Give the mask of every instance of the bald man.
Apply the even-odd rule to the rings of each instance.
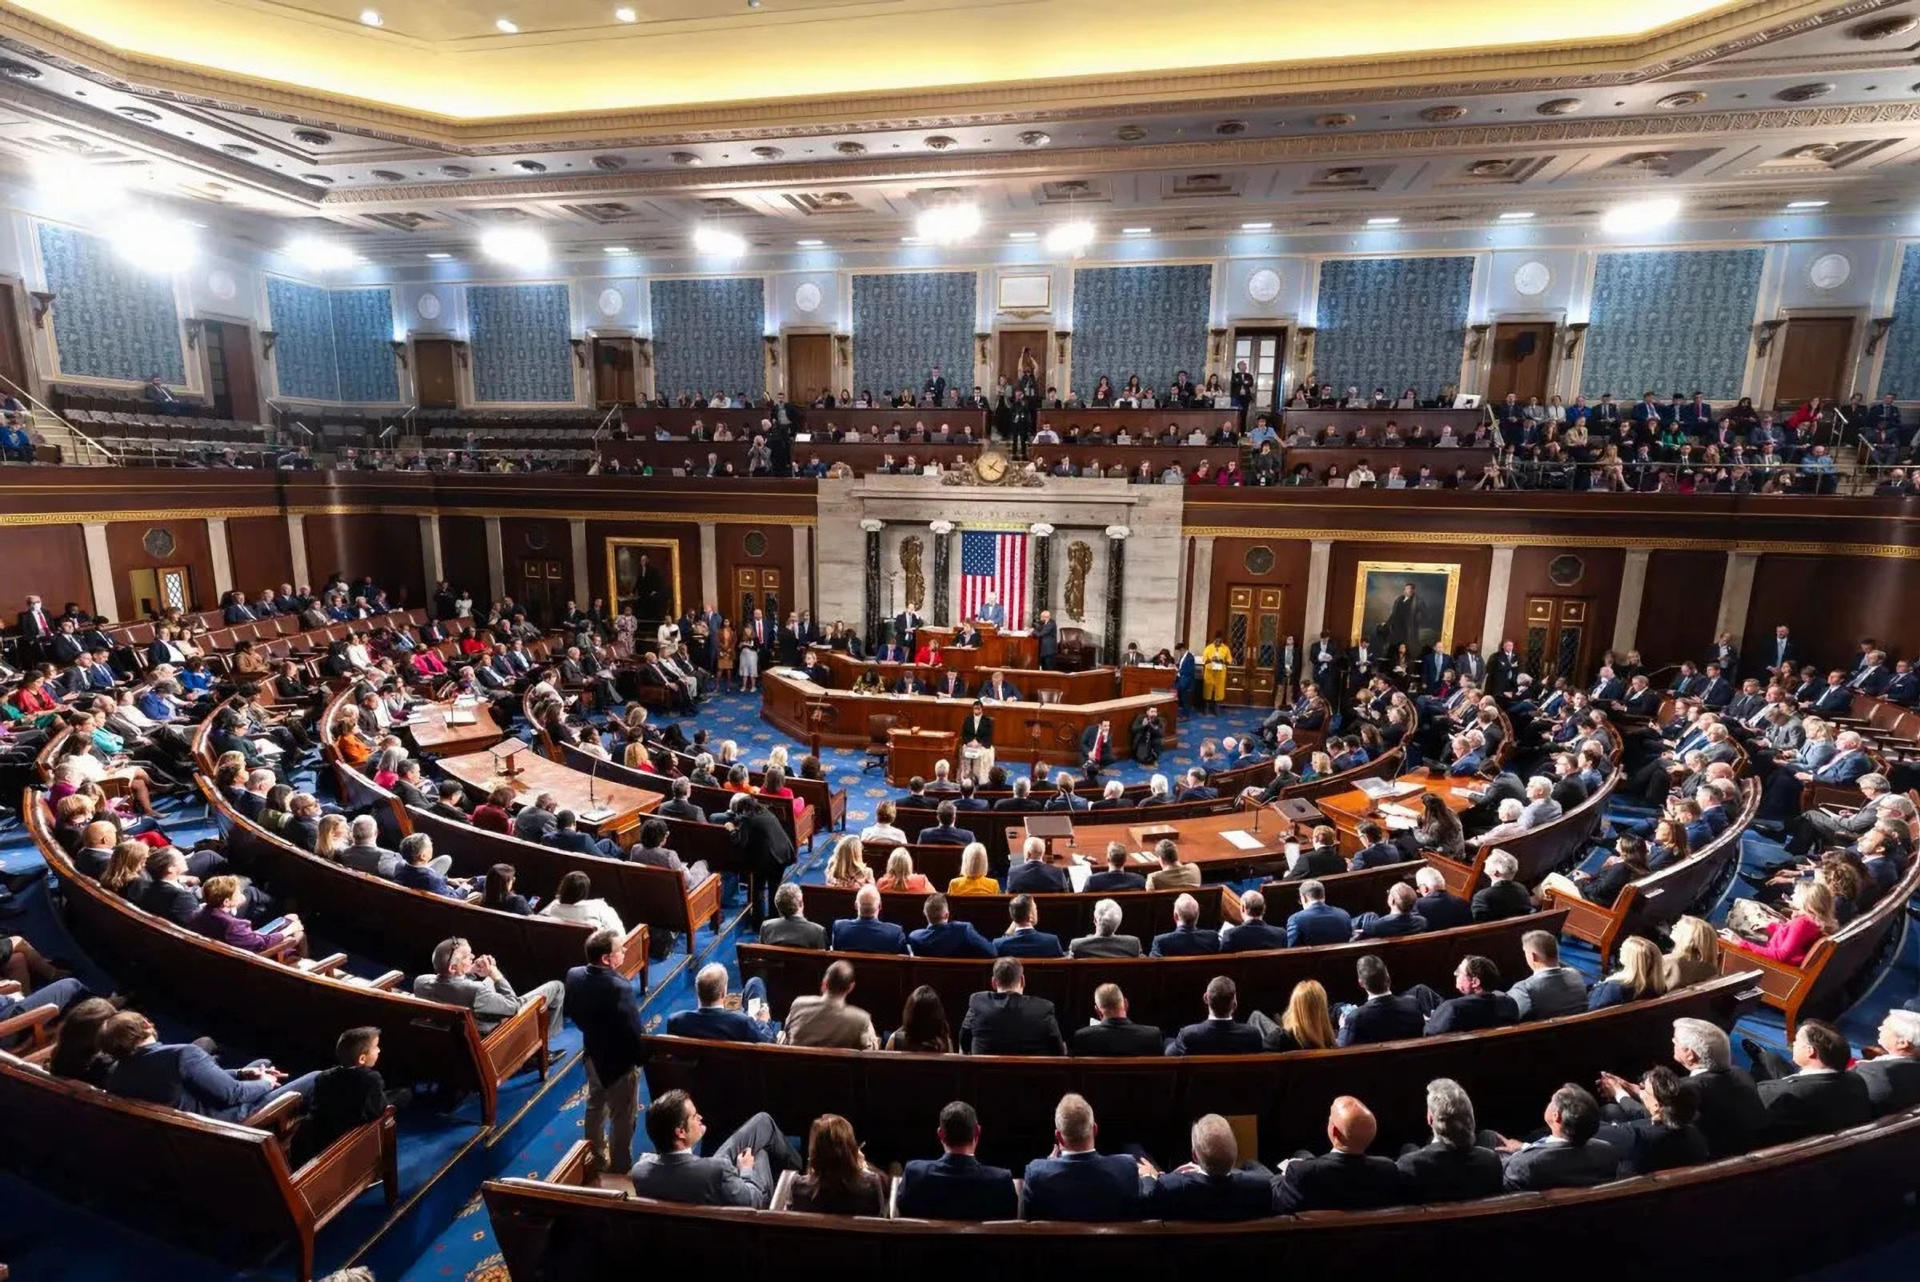
[[[1331,1151],[1320,1157],[1301,1155],[1285,1161],[1273,1182],[1275,1211],[1283,1214],[1312,1210],[1359,1210],[1400,1204],[1409,1191],[1403,1174],[1390,1158],[1366,1155],[1378,1129],[1375,1117],[1363,1102],[1352,1096],[1340,1096],[1331,1106],[1327,1129]]]

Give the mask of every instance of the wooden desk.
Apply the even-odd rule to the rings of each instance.
[[[1318,797],[1315,802],[1339,834],[1341,851],[1349,855],[1361,848],[1357,828],[1362,821],[1378,814],[1377,804],[1358,788]],[[1419,789],[1388,800],[1417,814],[1427,793],[1437,795],[1457,815],[1475,804],[1472,799],[1457,794],[1454,789],[1469,787],[1475,781],[1422,770],[1403,774],[1399,783],[1420,785]]]
[[[1151,849],[1159,838],[1148,836],[1157,828],[1172,828],[1182,861],[1199,865],[1204,880],[1227,881],[1269,873],[1282,873],[1299,846],[1292,824],[1262,807],[1255,832],[1256,812],[1240,811],[1175,820],[1155,821],[1152,810],[1088,811],[1074,812],[1074,833],[1071,842],[1055,842],[1052,861],[1061,862],[1063,856],[1078,856],[1102,870],[1108,842],[1119,841],[1129,849],[1131,867],[1144,872],[1158,866]],[[1024,824],[1007,828],[1008,851],[1018,853],[1027,834]],[[1256,848],[1243,849],[1225,836],[1228,831],[1242,832],[1260,843]],[[1081,821],[1089,815],[1104,820],[1118,812],[1120,820],[1088,824]]]
[[[940,685],[948,668],[964,674],[964,692],[960,697],[969,700],[988,683],[996,671],[1001,673],[1006,684],[1019,692],[1023,699],[1036,701],[1042,693],[1057,693],[1060,703],[1094,703],[1112,699],[1118,687],[1119,669],[1101,666],[1074,673],[980,664],[981,649],[967,648],[942,649],[940,665],[923,665],[857,660],[839,652],[825,652],[824,659],[837,687],[850,690],[867,666],[876,667],[888,688],[910,669],[932,690]],[[1158,689],[1171,690],[1171,675],[1163,686],[1150,684],[1140,690],[1122,693],[1148,693]]]
[[[603,777],[595,778],[529,750],[518,754],[516,774],[510,778],[499,774],[493,754],[485,752],[442,758],[437,764],[450,777],[482,795],[501,785],[512,787],[517,802],[526,803],[541,793],[552,793],[557,807],[572,810],[580,816],[597,806],[614,812],[596,823],[580,819],[581,829],[610,835],[636,826],[641,816],[654,810],[663,799],[663,795]]]
[[[984,624],[977,627],[981,634],[981,644],[977,647],[950,648],[951,638],[960,630],[953,626],[922,626],[918,631],[925,637],[939,639],[946,664],[962,672],[983,668],[1038,669],[1038,640],[1031,632],[1006,632],[991,624]]]
[[[439,754],[454,755],[482,752],[505,739],[506,735],[493,718],[488,705],[478,701],[466,710],[473,714],[473,722],[466,724],[450,724],[447,719],[453,708],[452,702],[434,702],[414,709],[404,729],[420,751]]]
[[[1177,676],[1177,669],[1173,667],[1159,667],[1143,664],[1119,667],[1120,692],[1123,697],[1156,692],[1172,692]]]
[[[957,736],[952,732],[897,727],[889,731],[888,782],[903,787],[915,776],[926,780],[934,778],[934,762],[953,757],[957,743]]]

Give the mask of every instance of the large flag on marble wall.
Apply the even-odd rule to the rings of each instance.
[[[976,619],[989,593],[994,594],[1004,610],[1005,626],[1011,629],[1026,628],[1028,550],[1029,534],[1025,532],[1009,533],[963,531],[961,542],[960,618]]]

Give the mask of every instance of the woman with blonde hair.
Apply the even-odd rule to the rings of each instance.
[[[314,853],[323,858],[338,862],[341,854],[350,844],[350,826],[346,816],[338,813],[328,813],[321,816],[318,822]]]
[[[911,855],[904,847],[896,847],[888,857],[884,874],[876,884],[883,893],[927,894],[931,888],[926,876],[914,871]]]
[[[1766,943],[1751,943],[1731,931],[1720,932],[1722,942],[1735,949],[1794,966],[1802,965],[1817,939],[1838,933],[1839,925],[1836,917],[1833,893],[1825,883],[1816,880],[1800,883],[1795,890],[1792,902],[1795,912],[1790,919],[1771,923],[1766,926]]]
[[[873,881],[873,872],[864,862],[862,840],[857,836],[849,835],[841,838],[835,847],[825,873],[826,885],[842,889],[856,889]]]
[[[1318,980],[1303,980],[1293,987],[1286,1009],[1277,1025],[1270,1019],[1256,1012],[1257,1019],[1249,1018],[1249,1024],[1259,1028],[1265,1039],[1265,1050],[1273,1052],[1330,1048],[1335,1044],[1336,1036],[1325,988]]]
[[[1672,950],[1662,959],[1664,986],[1670,991],[1702,982],[1719,974],[1719,948],[1718,937],[1709,923],[1697,916],[1683,916],[1671,927]]]
[[[1593,1011],[1664,993],[1667,988],[1662,957],[1657,946],[1649,940],[1638,936],[1628,938],[1620,947],[1620,968],[1596,984],[1589,996],[1588,1010]]]
[[[104,888],[114,891],[132,903],[139,904],[151,882],[145,871],[147,860],[154,850],[145,843],[131,839],[118,842],[113,848],[107,868],[101,875],[99,881]]]
[[[1001,889],[999,883],[989,875],[988,855],[984,844],[976,841],[968,844],[962,852],[959,877],[950,880],[947,890],[948,896],[959,895],[998,894]]]
[[[776,767],[784,771],[789,770],[789,750],[787,746],[782,744],[771,748],[767,757],[766,768],[772,768]]]

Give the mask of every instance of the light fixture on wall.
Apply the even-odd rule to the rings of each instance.
[[[942,201],[921,211],[916,219],[915,228],[917,234],[922,240],[941,245],[952,245],[966,241],[978,232],[983,221],[979,205],[969,201],[952,199]]]
[[[368,8],[362,10],[359,15],[359,21],[365,25],[377,28],[383,25],[384,19],[379,10]]]
[[[1092,222],[1084,219],[1077,219],[1057,225],[1047,232],[1044,243],[1047,250],[1051,253],[1064,256],[1077,257],[1084,253],[1095,237],[1096,230]]]
[[[520,29],[516,23],[507,17],[501,17],[496,20],[494,25],[497,31],[503,34],[517,34]]]
[[[316,236],[303,235],[294,238],[282,248],[281,253],[304,269],[321,273],[342,270],[356,265],[363,261],[360,255],[345,245]]]
[[[537,267],[546,264],[550,255],[550,248],[544,236],[529,228],[497,227],[485,231],[480,238],[480,249],[485,256],[504,265],[525,268]]]
[[[1631,234],[1652,230],[1672,221],[1679,214],[1680,202],[1672,197],[1659,197],[1626,203],[1608,210],[1602,217],[1602,230],[1615,234]]]
[[[696,251],[704,255],[732,258],[742,257],[747,251],[746,240],[738,234],[708,225],[702,225],[694,228],[693,241]]]

